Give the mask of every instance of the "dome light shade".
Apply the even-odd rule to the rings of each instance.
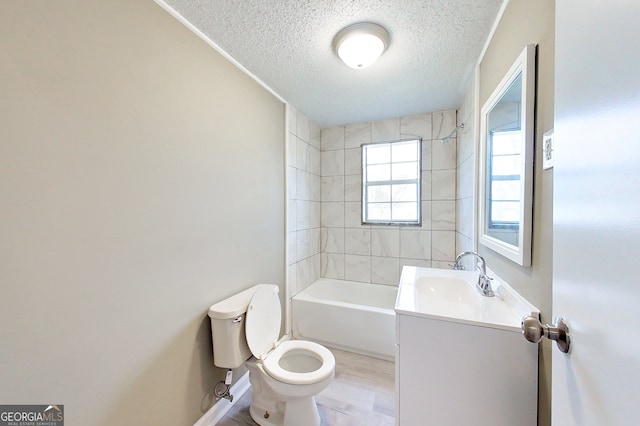
[[[355,69],[361,69],[366,68],[374,63],[387,48],[389,36],[387,31],[382,27],[376,24],[370,23],[358,23],[347,27],[340,31],[334,39],[333,46],[336,53],[342,60],[348,66]]]

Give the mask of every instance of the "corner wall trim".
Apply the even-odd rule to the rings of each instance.
[[[233,403],[226,399],[219,399],[193,426],[215,426],[250,387],[249,372],[247,371],[231,388],[231,393],[234,397]]]

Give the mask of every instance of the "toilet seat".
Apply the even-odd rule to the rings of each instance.
[[[295,340],[289,340],[281,343],[263,359],[263,366],[265,371],[272,377],[282,382],[290,384],[310,384],[318,382],[332,375],[335,367],[335,359],[332,353],[326,348],[316,343],[307,341]],[[296,372],[288,370],[282,367],[281,360],[288,355],[294,355],[315,358],[320,365],[316,370],[305,372]]]
[[[281,307],[278,295],[278,287],[270,285],[263,285],[256,290],[251,300],[246,313],[245,332],[247,343],[252,354],[261,361],[266,373],[273,378],[284,383],[296,385],[316,383],[332,375],[335,367],[335,359],[332,353],[326,348],[316,343],[298,340],[290,340],[277,344],[281,325]],[[296,372],[284,368],[281,361],[285,361],[288,356],[295,357],[308,367],[314,364],[320,365],[311,371]]]

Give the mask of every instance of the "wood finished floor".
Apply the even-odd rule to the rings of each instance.
[[[324,391],[317,395],[316,399],[323,425],[328,426],[395,426],[395,367],[393,362],[378,359],[330,348],[335,357],[336,361],[335,379]],[[250,388],[234,405],[218,425],[222,426],[257,425],[252,419],[249,413],[252,393]]]

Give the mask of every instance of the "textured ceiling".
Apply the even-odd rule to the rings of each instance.
[[[163,0],[166,4],[194,26],[280,96],[322,127],[333,125],[360,122],[456,108],[460,105],[465,87],[480,54],[503,0],[279,0]],[[336,33],[347,25],[365,21],[383,25],[390,34],[390,47],[375,64],[365,70],[354,70],[343,64],[332,50],[332,42]]]

